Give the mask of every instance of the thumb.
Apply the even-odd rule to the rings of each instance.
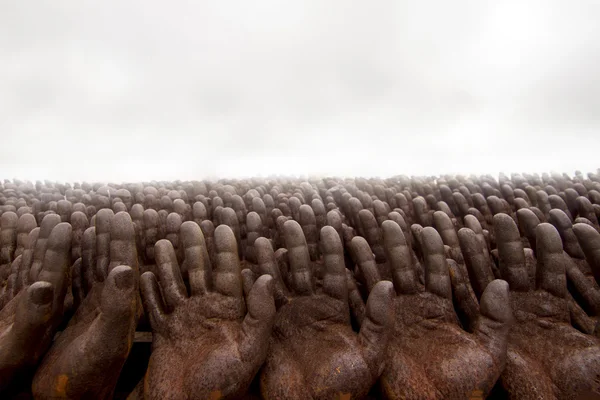
[[[393,300],[395,296],[395,292],[392,282],[388,281],[381,281],[374,286],[368,298],[366,306],[366,314],[363,320],[359,334],[359,341],[363,348],[365,360],[371,371],[374,377],[378,377],[383,371],[384,367],[385,355],[389,338],[393,327]]]
[[[29,286],[25,291],[24,295],[20,298],[20,302],[17,309],[13,331],[14,336],[24,345],[41,340],[43,335],[48,327],[52,316],[52,309],[54,297],[54,288],[51,283],[40,281]]]
[[[274,293],[274,285],[273,278],[269,275],[262,275],[256,280],[249,293],[246,299],[246,303],[248,311],[242,323],[242,331],[243,333],[239,349],[242,361],[249,361],[254,365],[259,365],[263,363],[266,357],[268,349],[268,345],[276,312],[273,291]]]
[[[488,284],[482,295],[480,302],[480,316],[474,328],[474,333],[478,338],[489,350],[498,364],[503,366],[506,360],[507,342],[509,330],[513,320],[513,315],[509,300],[509,287],[507,282],[503,280],[497,279]]]

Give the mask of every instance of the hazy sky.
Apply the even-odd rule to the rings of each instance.
[[[244,176],[270,173],[359,175],[430,174],[451,172],[589,171],[599,168],[600,116],[600,3],[596,0],[474,1],[264,1],[39,1],[4,1],[0,2],[0,163],[2,178],[89,180],[195,179],[210,176]]]

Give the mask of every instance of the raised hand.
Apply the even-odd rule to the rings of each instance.
[[[235,236],[230,228],[224,225],[219,226],[214,230],[215,256],[213,271],[201,230],[195,222],[188,221],[182,224],[180,230],[180,239],[184,249],[184,261],[180,270],[172,244],[166,240],[157,241],[155,248],[158,274],[158,281],[152,271],[142,274],[141,285],[144,306],[154,333],[151,357],[144,385],[144,396],[148,399],[177,399],[238,398],[245,393],[267,355],[268,343],[275,313],[273,297],[273,283],[270,277],[260,277],[254,284],[244,300],[242,277]],[[182,277],[182,269],[186,278],[185,283]]]
[[[580,394],[589,393],[595,388],[595,381],[600,375],[600,340],[575,329],[571,324],[567,294],[566,263],[560,236],[554,227],[547,223],[541,223],[536,228],[537,263],[535,287],[531,284],[521,241],[517,227],[512,218],[505,214],[498,214],[493,217],[498,247],[501,276],[508,281],[510,288],[510,301],[516,320],[509,336],[508,356],[506,368],[501,377],[502,385],[512,399],[571,399]]]
[[[460,325],[452,302],[453,290],[451,279],[464,286],[465,278],[458,276],[461,270],[455,267],[450,270],[444,253],[444,246],[440,235],[431,227],[425,227],[421,233],[421,242],[424,255],[425,279],[425,289],[421,289],[404,236],[400,227],[394,221],[385,221],[382,225],[385,250],[392,269],[393,280],[397,295],[394,299],[394,329],[386,355],[387,366],[381,378],[381,392],[386,399],[413,399],[422,398],[435,399],[466,398],[473,394],[488,395],[502,371],[506,357],[506,345],[511,316],[508,300],[508,288],[506,282],[499,280],[493,281],[482,295],[479,305],[475,299],[460,296],[466,292],[456,284],[455,292],[462,308],[467,301],[474,305],[468,315],[470,332],[465,331]],[[372,290],[379,279],[377,269],[373,268],[373,257],[364,253],[360,258],[364,260],[359,266],[366,281],[367,288]],[[364,252],[368,247],[361,246]]]
[[[0,312],[0,395],[11,388],[18,387],[28,380],[40,359],[48,349],[57,328],[62,321],[64,301],[68,284],[67,280],[70,264],[71,226],[67,223],[61,223],[57,214],[44,217],[37,240],[32,240],[24,251],[18,270],[13,273],[11,279],[15,295],[11,298]],[[30,237],[35,238],[35,233]]]
[[[383,370],[384,358],[391,327],[391,304],[393,289],[390,282],[382,282],[375,287],[367,302],[366,313],[360,333],[356,334],[351,328],[347,280],[342,246],[338,233],[330,226],[323,227],[320,233],[320,241],[324,259],[324,274],[321,288],[317,291],[308,248],[301,226],[295,221],[287,221],[283,226],[289,264],[289,275],[284,270],[285,277],[280,273],[275,254],[268,240],[264,238],[257,239],[255,245],[260,272],[273,278],[278,309],[268,356],[261,376],[261,393],[265,399],[311,399],[360,398],[366,395]]]
[[[120,212],[114,215],[111,209],[104,209],[99,212],[95,227],[88,228],[83,235],[82,259],[78,260],[74,266],[73,287],[75,302],[79,307],[67,326],[55,341],[43,360],[34,377],[32,390],[35,397],[41,399],[66,398],[83,398],[106,399],[111,398],[121,370],[132,346],[138,315],[138,270],[134,227],[128,212]]]

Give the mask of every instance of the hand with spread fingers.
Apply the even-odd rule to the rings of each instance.
[[[420,287],[402,229],[394,221],[385,221],[382,225],[384,246],[392,271],[394,285],[397,295],[394,299],[394,327],[386,357],[387,365],[380,382],[382,395],[389,399],[443,399],[466,398],[472,395],[486,396],[490,392],[503,369],[506,357],[507,337],[512,317],[508,301],[508,287],[505,281],[496,280],[491,283],[481,297],[480,303],[469,295],[467,278],[460,275],[461,271],[453,260],[446,260],[442,239],[435,229],[427,227],[422,230],[420,239],[424,256],[425,288]],[[372,255],[367,253],[368,247],[355,237],[357,251],[361,254],[359,266],[368,289],[373,290],[379,279]],[[467,311],[469,332],[461,327],[453,303],[453,291],[459,308]]]
[[[111,209],[102,209],[98,214],[95,227],[88,228],[83,234],[82,257],[74,266],[73,286],[74,298],[77,309],[64,331],[60,333],[44,358],[34,377],[32,388],[34,396],[39,399],[67,398],[72,399],[86,398],[103,399],[111,398],[121,370],[130,352],[138,319],[138,269],[134,227],[128,212],[120,212],[115,215]]]
[[[320,234],[320,245],[324,260],[324,270],[321,289],[315,289],[315,278],[306,241],[301,226],[295,221],[289,220],[283,226],[289,266],[289,277],[287,271],[280,272],[276,257],[268,240],[264,238],[257,238],[255,245],[260,272],[273,278],[276,301],[278,308],[268,356],[261,374],[261,393],[265,399],[313,399],[360,398],[364,397],[383,371],[385,353],[391,329],[393,288],[390,282],[381,282],[374,288],[367,302],[365,316],[359,333],[354,332],[351,327],[348,289],[342,244],[336,230],[329,226],[322,227]]]
[[[42,356],[45,354],[63,317],[63,304],[67,290],[70,265],[71,227],[68,223],[60,223],[59,215],[48,215],[43,220],[40,229],[33,230],[27,247],[15,262],[17,267],[9,278],[11,285],[10,289],[5,295],[6,304],[0,312],[0,395],[5,391],[14,389],[27,382]]]
[[[591,282],[589,278],[583,275],[579,269],[572,268],[569,278],[573,283],[574,288],[578,291],[580,302],[588,315],[595,317],[596,324],[592,331],[595,336],[600,337],[600,290],[597,289],[600,284],[600,233],[591,226],[584,223],[578,223],[573,226],[573,231],[582,249],[595,281],[595,285]]]
[[[570,316],[565,266],[567,262],[560,235],[550,223],[540,223],[535,230],[537,264],[535,274],[535,287],[531,284],[519,231],[512,218],[505,214],[498,214],[493,217],[498,247],[500,274],[510,285],[510,301],[515,317],[515,323],[509,335],[508,355],[506,368],[501,377],[502,386],[507,391],[509,398],[522,399],[572,399],[595,390],[600,372],[600,339],[577,331],[572,325]]]
[[[275,314],[272,279],[267,276],[261,277],[254,283],[244,299],[243,282],[238,255],[236,239],[231,229],[225,225],[218,226],[214,232],[215,257],[213,270],[200,227],[195,222],[187,221],[180,226],[180,238],[184,253],[184,260],[180,269],[172,244],[167,240],[159,240],[155,246],[158,278],[151,272],[145,272],[141,278],[143,303],[153,331],[152,353],[144,385],[144,398],[149,399],[180,399],[237,398],[244,395],[267,355],[268,343]]]

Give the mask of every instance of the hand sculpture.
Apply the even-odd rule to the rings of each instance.
[[[57,214],[44,217],[37,240],[31,241],[22,256],[19,269],[11,278],[15,294],[0,312],[0,394],[12,385],[13,388],[26,382],[51,343],[55,332],[62,320],[64,300],[68,284],[67,280],[70,264],[71,226],[67,223],[61,223]]]
[[[452,302],[453,290],[448,262],[445,257],[442,239],[435,229],[428,227],[424,228],[420,238],[424,255],[425,289],[420,288],[404,236],[400,227],[394,221],[385,221],[382,225],[385,250],[390,263],[397,295],[394,300],[395,325],[387,354],[387,366],[381,378],[381,392],[388,399],[421,398],[437,399],[464,398],[476,394],[487,396],[502,372],[506,357],[506,346],[509,327],[512,318],[508,302],[508,288],[506,282],[499,280],[491,282],[481,298],[480,306],[475,302],[469,315],[472,332],[465,331],[460,325]],[[367,288],[372,290],[380,279],[372,257],[362,239],[357,237],[354,245],[359,253],[359,266],[366,281]],[[474,302],[472,298],[465,296],[457,296],[460,303]],[[464,278],[452,276],[452,280],[464,285]],[[467,292],[456,285],[454,294]],[[453,275],[461,274],[454,263]],[[463,303],[456,306],[466,308]]]
[[[258,238],[255,243],[260,272],[273,277],[278,309],[268,357],[261,375],[261,393],[265,399],[311,399],[358,398],[364,397],[383,371],[384,358],[391,327],[391,304],[393,289],[390,282],[381,282],[374,290],[367,303],[365,316],[359,335],[351,329],[348,290],[342,245],[338,234],[330,225],[321,229],[321,249],[324,256],[324,275],[321,290],[316,290],[308,247],[300,225],[295,221],[287,221],[284,225],[284,233],[290,270],[289,279],[280,274],[272,247],[266,238]],[[290,282],[289,288],[284,282]]]
[[[152,354],[145,380],[145,398],[150,399],[178,399],[237,398],[244,394],[265,359],[275,311],[272,280],[268,277],[261,277],[254,283],[244,302],[242,278],[235,236],[229,227],[222,225],[217,227],[214,233],[215,249],[215,267],[213,271],[200,228],[196,223],[189,221],[181,225],[180,238],[184,251],[184,261],[180,270],[172,244],[167,240],[158,241],[155,247],[158,275],[158,282],[153,272],[145,272],[140,279],[144,306],[154,333]],[[187,278],[185,283],[182,277],[182,271]]]
[[[83,398],[106,399],[111,398],[121,370],[132,346],[137,320],[138,269],[134,227],[128,212],[120,212],[114,215],[111,209],[103,209],[98,213],[97,226],[86,230],[83,237],[82,258],[74,266],[73,287],[75,303],[80,305],[65,330],[61,332],[44,358],[34,377],[32,389],[35,397],[39,399],[70,398]]]
[[[571,325],[567,295],[567,285],[565,269],[565,257],[560,236],[554,227],[546,222],[536,226],[537,263],[535,288],[531,285],[518,229],[512,218],[505,214],[496,214],[494,219],[501,275],[510,285],[510,300],[516,321],[509,335],[508,357],[506,368],[501,377],[502,385],[511,398],[528,399],[571,399],[582,393],[590,392],[595,389],[595,380],[600,374],[600,340],[580,332]]]

